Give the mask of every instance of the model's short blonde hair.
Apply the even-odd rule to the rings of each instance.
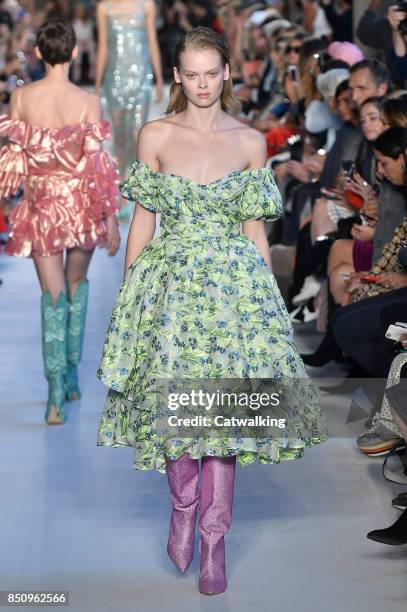
[[[223,67],[230,63],[230,49],[225,39],[211,28],[203,27],[198,27],[189,31],[180,37],[174,49],[172,60],[172,64],[179,72],[181,68],[181,54],[188,48],[199,50],[209,49],[218,52],[221,58]],[[175,114],[185,110],[187,103],[187,99],[181,85],[173,81],[170,88],[170,97],[168,106],[166,110],[166,114]],[[221,109],[231,114],[237,114],[241,109],[241,104],[237,97],[232,93],[232,80],[230,76],[229,79],[225,80],[221,96]]]

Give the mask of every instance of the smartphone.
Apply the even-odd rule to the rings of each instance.
[[[367,274],[362,276],[361,275],[360,279],[362,282],[379,283],[380,279],[380,276],[378,275],[371,274]]]
[[[391,324],[388,328],[385,334],[385,337],[394,341],[399,342],[401,337],[405,335],[407,335],[407,329],[396,324]]]
[[[293,65],[289,65],[288,68],[288,73],[292,81],[296,82],[298,81],[298,77],[297,66]]]
[[[343,169],[348,175],[349,171],[354,164],[355,163],[351,160],[342,160],[341,163]]]

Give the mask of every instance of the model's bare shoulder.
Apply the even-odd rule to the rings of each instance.
[[[250,167],[255,168],[264,166],[267,160],[267,142],[263,134],[257,130],[246,126],[246,129],[242,129],[240,137],[242,150],[245,150],[250,161]]]
[[[26,105],[30,106],[35,99],[36,94],[39,89],[38,82],[32,82],[34,83],[29,83],[22,86],[18,87],[12,91],[10,98],[9,111],[10,117],[14,119],[21,119]]]
[[[159,171],[158,153],[166,136],[165,134],[166,130],[163,120],[159,119],[155,120],[149,121],[142,126],[139,132],[137,144],[137,158],[151,166],[155,171]]]
[[[149,121],[142,126],[139,133],[139,138],[141,135],[143,139],[153,140],[156,144],[158,148],[172,136],[176,129],[176,125],[165,118],[162,118],[150,121]]]
[[[101,120],[102,116],[101,104],[100,99],[98,95],[92,92],[86,92],[86,97],[84,101],[87,109],[86,120],[90,122],[97,122]]]

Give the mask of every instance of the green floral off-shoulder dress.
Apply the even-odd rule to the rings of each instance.
[[[264,168],[236,171],[207,184],[200,184],[179,175],[156,172],[137,159],[121,188],[121,195],[152,211],[161,213],[160,235],[150,241],[127,271],[119,291],[108,328],[97,376],[109,388],[97,438],[97,446],[134,447],[134,469],[165,471],[165,456],[174,459],[186,452],[195,459],[205,455],[226,456],[236,455],[241,466],[257,462],[267,464],[302,457],[305,448],[326,440],[327,432],[316,389],[309,379],[294,342],[291,322],[274,277],[254,242],[240,231],[240,222],[257,219],[274,220],[282,215],[282,201],[270,169]],[[276,437],[212,437],[208,434],[186,438],[157,434],[154,389],[155,380],[172,377],[188,379],[221,378],[237,379],[288,378],[302,382],[291,412],[296,442],[287,444]]]

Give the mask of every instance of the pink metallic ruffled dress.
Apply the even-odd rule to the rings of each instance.
[[[0,115],[0,137],[8,139],[0,151],[0,199],[11,196],[23,185],[24,193],[22,200],[13,210],[10,216],[11,230],[5,251],[9,255],[31,257],[33,252],[43,256],[51,255],[68,248],[79,247],[90,250],[97,245],[101,247],[106,246],[107,240],[106,217],[118,211],[118,189],[119,177],[115,161],[107,152],[102,150],[102,142],[110,136],[110,123],[104,120],[97,123],[84,123],[57,128],[33,127],[20,120],[11,119],[5,115]]]

